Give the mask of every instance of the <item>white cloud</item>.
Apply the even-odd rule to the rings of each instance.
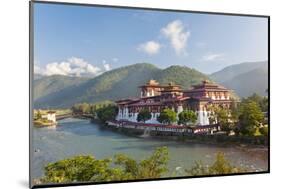
[[[45,75],[56,75],[54,74],[63,75],[69,75],[67,74],[71,72],[71,70],[70,63],[68,62],[62,62],[60,63],[56,62],[52,62],[54,63],[50,63],[46,65]]]
[[[102,60],[103,68],[104,66],[105,71],[107,71],[111,70],[111,68],[110,64],[108,64],[106,60]]]
[[[149,41],[145,43],[139,45],[137,49],[140,51],[144,52],[150,55],[157,54],[159,51],[161,47],[161,45],[157,42],[153,41]]]
[[[104,61],[103,66],[105,70],[106,71],[110,71],[111,69],[111,68],[110,64],[109,64],[105,62]]]
[[[110,64],[105,64],[103,65],[106,71],[110,71],[111,69],[111,68]]]
[[[210,53],[208,54],[204,56],[203,56],[202,60],[205,61],[212,61],[220,59],[224,57],[224,54],[222,53]]]
[[[69,62],[74,65],[78,67],[86,67],[88,64],[89,63],[80,58],[74,57],[72,57],[68,59]]]
[[[189,38],[191,34],[191,32],[186,30],[181,20],[175,20],[173,21],[166,25],[167,26],[163,28],[162,27],[161,32],[164,36],[170,40],[170,43],[177,55],[181,55],[181,54],[185,55],[187,54],[186,49],[187,43]]]
[[[36,62],[34,65],[34,73],[37,74],[42,74],[42,68],[41,70],[40,66],[36,65]]]
[[[89,63],[81,58],[73,57],[61,62],[53,62],[48,64],[43,68],[40,67],[36,65],[34,67],[34,73],[36,73],[49,76],[50,75],[59,75],[78,76],[76,77],[85,76],[93,77],[102,73],[101,69],[100,68]]]

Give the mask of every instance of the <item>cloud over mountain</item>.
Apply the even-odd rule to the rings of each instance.
[[[75,57],[72,57],[68,59],[60,62],[54,62],[46,64],[43,68],[36,65],[34,67],[34,73],[37,74],[48,75],[46,76],[55,75],[78,76],[76,77],[86,76],[93,77],[99,75],[104,71],[102,69],[89,63],[83,59]],[[107,72],[106,68],[105,69]]]
[[[111,67],[109,63],[108,64],[106,60],[103,60],[103,66],[105,70],[106,71],[110,71],[111,69]]]

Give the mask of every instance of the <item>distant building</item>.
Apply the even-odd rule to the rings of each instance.
[[[153,117],[149,120],[145,122],[150,123],[158,123],[157,118],[160,114],[161,110],[167,108],[173,109],[178,114],[185,109],[191,109],[197,113],[197,125],[210,125],[209,120],[210,112],[208,107],[211,105],[218,106],[225,108],[230,108],[231,103],[230,94],[230,90],[227,89],[219,85],[210,82],[206,80],[202,81],[202,83],[198,85],[193,85],[191,89],[187,90],[183,90],[180,85],[178,85],[171,83],[167,85],[160,85],[156,80],[149,80],[146,84],[139,87],[141,89],[141,93],[139,98],[135,98],[123,99],[116,101],[118,108],[118,114],[115,120],[125,120],[133,122],[137,122],[137,116],[141,109],[147,108],[151,113]]]
[[[47,113],[42,115],[42,118],[45,119],[46,119],[53,122],[54,123],[56,123],[56,112],[54,111],[48,111]]]

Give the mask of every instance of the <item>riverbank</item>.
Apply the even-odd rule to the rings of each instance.
[[[33,124],[34,126],[39,128],[44,127],[52,127],[56,126],[56,123],[52,122],[53,121],[43,120],[37,120],[33,121]]]
[[[42,177],[44,173],[44,168],[47,163],[52,162],[82,154],[89,154],[94,156],[98,159],[111,157],[118,153],[122,153],[138,160],[148,156],[158,147],[167,146],[169,150],[170,158],[168,165],[170,173],[176,173],[177,176],[181,176],[181,170],[190,169],[196,161],[202,161],[207,164],[213,161],[218,152],[223,152],[233,165],[237,166],[241,166],[252,172],[259,171],[267,171],[268,167],[267,154],[268,148],[260,145],[240,144],[213,143],[204,141],[188,140],[182,141],[171,138],[142,135],[134,135],[123,132],[114,131],[103,125],[89,121],[89,119],[84,119],[68,118],[57,122],[58,126],[53,129],[44,128],[33,130],[33,153],[32,158],[34,164],[31,177],[36,178]]]
[[[123,134],[124,135],[140,138],[144,140],[151,139],[165,142],[170,141],[179,142],[186,145],[211,145],[224,147],[229,148],[234,148],[238,150],[242,151],[250,156],[252,156],[256,159],[260,159],[264,161],[268,161],[268,138],[261,136],[250,137],[246,136],[238,136],[216,135],[181,135],[177,133],[158,132],[152,131],[148,134],[144,134],[144,131],[139,129],[125,128],[118,128],[105,125],[100,126],[104,129]]]
[[[117,132],[132,136],[141,137],[151,137],[166,140],[173,140],[185,142],[207,143],[210,144],[220,144],[240,146],[243,145],[250,145],[266,147],[268,146],[268,137],[264,136],[238,136],[234,135],[230,136],[226,134],[195,134],[190,132],[176,131],[170,130],[172,131],[166,130],[153,130],[148,127],[128,126],[122,126],[114,124],[107,123],[102,125],[103,128],[109,129],[115,132]]]
[[[189,142],[204,144],[208,143],[209,144],[221,144],[238,146],[249,145],[267,147],[268,145],[268,137],[264,136],[237,136],[235,135],[229,136],[225,134],[202,134],[198,133],[196,134],[188,132],[177,132],[177,130],[173,131],[165,130],[156,130],[146,129],[142,127],[131,126],[123,127],[117,126],[113,124],[103,123],[99,120],[94,118],[92,115],[77,114],[70,117],[81,119],[90,119],[90,122],[100,125],[102,128],[112,130],[112,131],[131,136],[144,138],[145,137],[150,137],[159,139],[164,140],[171,140],[185,142]],[[182,130],[179,127],[178,131]],[[49,124],[48,126],[53,126]]]

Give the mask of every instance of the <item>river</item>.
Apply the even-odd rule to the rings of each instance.
[[[153,152],[156,147],[167,146],[169,150],[169,158],[170,158],[168,166],[170,173],[179,176],[183,175],[184,171],[192,166],[196,160],[201,160],[207,164],[213,161],[217,152],[224,152],[226,156],[231,162],[237,166],[242,166],[251,171],[266,171],[268,166],[267,159],[263,154],[266,154],[267,149],[255,147],[251,147],[243,148],[235,146],[228,146],[216,144],[197,144],[193,142],[188,143],[184,142],[170,141],[162,139],[155,139],[148,137],[147,138],[128,136],[108,130],[102,129],[96,124],[92,123],[88,120],[82,119],[69,118],[59,121],[57,127],[33,128],[32,135],[33,140],[32,149],[32,155],[31,174],[32,178],[37,178],[43,176],[43,168],[47,163],[52,162],[69,157],[81,154],[91,154],[98,158],[112,157],[115,153],[124,153],[136,159],[143,159],[147,157]]]

